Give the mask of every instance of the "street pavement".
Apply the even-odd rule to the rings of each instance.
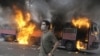
[[[39,51],[38,48],[37,50],[38,46],[32,45],[23,45],[19,44],[16,42],[8,42],[0,41],[0,56],[38,56]],[[68,51],[63,49],[57,49],[55,53],[54,52],[55,56],[100,56],[98,52],[98,54],[92,53],[91,53],[87,52],[89,53],[85,52],[72,51]],[[99,50],[99,52],[100,52],[100,51]]]

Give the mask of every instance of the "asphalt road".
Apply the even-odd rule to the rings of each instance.
[[[0,41],[0,56],[38,56],[39,50],[37,49],[38,47],[34,45],[30,46],[32,45],[21,45],[15,42],[8,42]],[[87,52],[89,53],[85,52],[81,52],[73,51],[68,51],[61,49],[57,49],[55,53],[55,56],[100,56],[100,54],[98,53],[91,53]],[[100,52],[99,50],[98,52]]]

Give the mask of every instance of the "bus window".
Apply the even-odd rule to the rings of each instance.
[[[91,31],[89,32],[93,33],[94,31],[93,32],[93,27],[91,27]]]
[[[65,28],[64,31],[66,33],[76,33],[76,29],[72,28]]]
[[[94,27],[94,32],[97,32],[97,27]]]
[[[94,33],[97,34],[99,33],[99,30],[97,26],[94,26],[93,29]]]
[[[99,30],[96,24],[93,28],[93,33],[97,40],[100,38],[98,38],[99,36]]]

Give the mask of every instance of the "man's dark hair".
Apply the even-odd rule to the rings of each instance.
[[[46,27],[47,25],[49,30],[50,28],[50,22],[46,20],[41,21],[46,23]]]

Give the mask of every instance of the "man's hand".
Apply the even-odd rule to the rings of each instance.
[[[53,56],[52,55],[57,47],[59,43],[59,41],[57,41],[54,45],[53,49],[52,49],[48,55],[51,56],[49,55]]]
[[[40,50],[41,47],[36,48],[39,50]]]
[[[48,56],[52,56],[53,54],[52,53],[48,53]]]

